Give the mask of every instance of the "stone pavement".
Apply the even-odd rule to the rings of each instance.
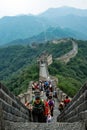
[[[10,130],[85,130],[85,129],[84,125],[80,122],[79,124],[79,122],[71,123],[60,123],[54,122],[56,123],[52,122],[54,123],[36,123],[28,122],[30,123],[27,122],[25,123],[18,123],[12,124],[10,128],[12,129]]]

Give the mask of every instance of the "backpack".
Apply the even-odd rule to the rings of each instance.
[[[49,90],[46,90],[46,95],[48,98],[49,94]]]
[[[43,114],[44,110],[44,104],[41,100],[39,104],[36,104],[34,101],[33,106],[33,113],[36,114]]]

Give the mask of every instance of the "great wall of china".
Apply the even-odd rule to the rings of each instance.
[[[31,100],[32,98],[32,90],[31,88],[32,80],[30,84],[29,83],[29,88],[27,92],[24,94],[17,97],[10,92],[5,86],[0,83],[0,130],[29,130],[27,129],[33,130],[37,130],[35,129],[42,130],[49,130],[47,129],[54,130],[71,130],[87,130],[87,84],[86,82],[79,91],[74,97],[70,103],[69,103],[67,107],[66,106],[61,115],[58,111],[57,116],[56,122],[50,123],[50,125],[46,123],[41,124],[39,123],[35,123],[31,122],[31,117],[29,109],[26,108],[23,103],[25,103],[26,100]],[[43,79],[47,79],[48,77],[52,79],[54,85],[57,86],[57,82],[58,82],[55,78],[50,76],[47,69],[47,63],[40,63],[40,71],[39,73],[40,77],[38,78]],[[59,89],[57,87],[58,101],[59,101],[64,98],[65,94]],[[56,109],[54,110],[56,111]]]

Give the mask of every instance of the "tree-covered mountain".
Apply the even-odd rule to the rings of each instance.
[[[84,33],[84,36],[83,33],[79,32],[73,30],[68,28],[54,27],[50,27],[46,30],[45,30],[39,34],[37,35],[24,40],[26,44],[27,43],[37,42],[35,43],[39,42],[37,43],[44,42],[50,40],[56,39],[67,38],[71,38],[72,37],[76,39],[86,39],[87,37]]]
[[[67,38],[71,38],[72,37],[76,39],[86,39],[87,36],[82,34],[83,33],[78,32],[68,28],[64,28],[56,27],[58,28],[54,27],[51,27],[46,30],[43,31],[45,32],[42,32],[39,34],[35,36],[33,36],[29,38],[25,39],[21,39],[15,40],[9,43],[5,44],[6,45],[18,45],[16,44],[20,45],[18,44],[25,44],[23,45],[27,44],[31,44],[30,45],[33,43],[37,43],[36,44],[40,43],[44,43],[51,40],[56,39]]]
[[[21,39],[29,38],[47,30],[47,28],[52,27],[59,27],[63,29],[68,28],[74,31],[71,32],[75,32],[76,31],[79,35],[78,39],[83,39],[81,38],[87,39],[87,10],[78,9],[66,7],[62,7],[60,8],[52,8],[41,14],[36,16],[30,15],[29,16],[27,15],[18,16],[10,17],[4,17],[0,19],[0,45],[10,42],[14,40]],[[76,34],[77,33],[73,34],[76,35]],[[73,35],[72,36],[73,38]]]
[[[3,43],[7,43],[13,40],[20,39],[22,39],[33,36],[34,35],[36,35],[44,30],[43,26],[41,22],[38,17],[31,15],[27,16],[29,15],[23,15],[21,16],[12,16],[4,17],[0,19],[0,45],[5,44]],[[46,27],[48,25],[45,25],[45,29]]]
[[[44,21],[46,21],[46,23],[50,23],[50,26],[55,26],[53,27],[57,26],[56,27],[58,26],[62,28],[68,28],[81,33],[84,35],[86,35],[87,31],[87,23],[86,25],[87,21],[87,10],[85,9],[81,10],[83,9],[78,9],[67,7],[63,7],[59,8],[53,8],[49,9],[45,12],[39,15],[40,18],[44,18]]]
[[[72,45],[70,41],[67,42],[58,42],[58,44],[53,44],[52,42],[48,42],[44,44],[34,44],[34,46],[28,47],[28,45],[26,46],[12,46],[1,48],[0,49],[0,68],[0,80],[12,91],[17,95],[18,94],[21,92],[27,91],[26,90],[28,86],[29,82],[29,81],[38,79],[38,71],[39,73],[37,62],[36,64],[36,59],[40,56],[43,51],[45,51],[53,55],[53,61],[52,65],[49,66],[49,70],[50,74],[57,77],[59,82],[58,85],[59,87],[69,95],[73,97],[78,90],[84,83],[87,79],[87,41],[84,41],[74,40],[78,45],[78,54],[73,58],[66,64],[60,62],[54,59],[66,53],[72,49]],[[15,68],[15,72],[13,69],[11,68]],[[67,41],[67,39],[65,40]],[[10,74],[9,72],[10,70]],[[17,49],[19,50],[16,50]],[[33,59],[35,60],[32,60]]]
[[[37,50],[35,49],[30,48],[32,47],[27,46],[13,45],[15,46],[10,46],[3,48],[5,47],[1,48],[0,49],[0,80],[6,79],[8,77],[22,68],[29,64],[32,64],[32,62],[36,57],[38,54]]]
[[[30,66],[26,66],[26,67],[22,69],[18,72],[9,77],[8,78],[7,80],[3,80],[2,83],[7,86],[10,91],[11,91],[16,95],[20,94],[21,93],[26,92],[29,86],[29,82],[32,81],[38,81],[39,73],[39,68],[38,64],[35,63]]]

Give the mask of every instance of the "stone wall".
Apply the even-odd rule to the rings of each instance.
[[[25,92],[27,93],[21,94],[18,96],[20,101],[24,104],[27,102],[31,101],[32,99],[32,95],[31,94],[33,93],[29,92]]]
[[[65,108],[61,114],[57,117],[57,121],[60,122],[74,122],[81,121],[85,122],[86,126],[87,129],[87,82],[79,91],[72,100]]]
[[[39,80],[48,80],[49,74],[47,67],[47,64],[45,63],[40,63],[39,68]]]
[[[51,65],[53,61],[52,60],[52,55],[49,55],[47,58],[47,64],[49,67],[50,63]]]
[[[32,99],[32,85],[33,81],[30,81],[29,86],[27,91],[28,92],[22,93],[19,95],[18,96],[19,100],[24,104],[27,102],[31,101]]]
[[[10,122],[25,122],[30,120],[29,117],[30,112],[29,111],[19,100],[16,96],[15,96],[4,86],[0,83],[0,130],[10,130]]]
[[[58,100],[59,102],[65,99],[67,95],[67,94],[63,92],[60,88],[55,89],[57,90]],[[71,96],[70,98],[69,96],[70,100],[72,100]]]

